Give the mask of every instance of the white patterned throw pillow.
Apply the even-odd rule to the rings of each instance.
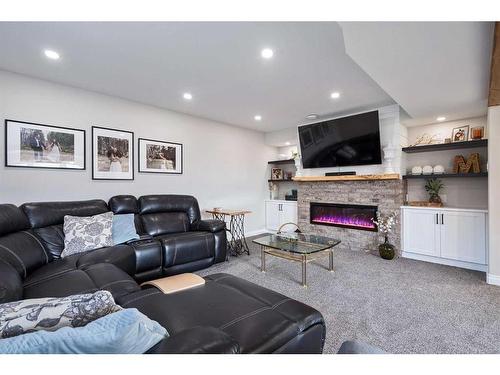
[[[113,212],[105,213],[89,217],[79,217],[66,215],[64,218],[64,226],[63,228],[65,237],[64,241],[65,247],[61,254],[61,258],[71,255],[113,245],[112,232]]]
[[[77,295],[59,298],[43,298],[23,300],[19,301],[0,304],[0,339],[11,337],[40,330],[53,331],[63,327],[80,327],[84,326],[90,322],[107,315],[121,310],[120,306],[116,304],[110,292],[102,290],[94,293]]]

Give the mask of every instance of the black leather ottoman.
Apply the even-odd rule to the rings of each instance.
[[[171,294],[164,294],[156,288],[145,289],[117,298],[117,303],[126,308],[136,308],[165,327],[171,335],[199,326],[212,327],[237,341],[240,353],[322,353],[325,335],[325,325],[322,315],[311,307],[265,288],[228,274],[215,274],[205,277],[206,283],[202,286]],[[214,333],[214,340],[218,337]]]

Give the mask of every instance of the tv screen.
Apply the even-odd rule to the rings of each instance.
[[[319,168],[381,164],[381,152],[378,110],[346,117],[339,118],[302,126],[298,128],[303,168]]]

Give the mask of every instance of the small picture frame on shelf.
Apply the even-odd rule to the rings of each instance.
[[[282,180],[283,178],[283,170],[280,168],[272,168],[271,171],[271,179],[274,180]]]
[[[465,125],[467,126],[458,127],[453,129],[452,132],[452,142],[461,142],[468,141],[469,137],[469,125]]]

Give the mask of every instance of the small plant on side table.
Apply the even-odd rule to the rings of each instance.
[[[395,249],[394,245],[390,244],[388,240],[389,233],[392,233],[393,228],[397,221],[397,214],[398,213],[394,212],[388,215],[381,215],[377,210],[377,220],[371,219],[377,225],[379,230],[384,234],[384,243],[379,245],[379,252],[380,256],[384,259],[391,260],[395,257]]]
[[[430,179],[427,179],[425,186],[425,189],[429,195],[429,202],[431,203],[435,203],[441,205],[442,205],[442,201],[440,196],[439,195],[440,192],[443,187],[444,189],[444,185],[441,180],[434,178]]]

